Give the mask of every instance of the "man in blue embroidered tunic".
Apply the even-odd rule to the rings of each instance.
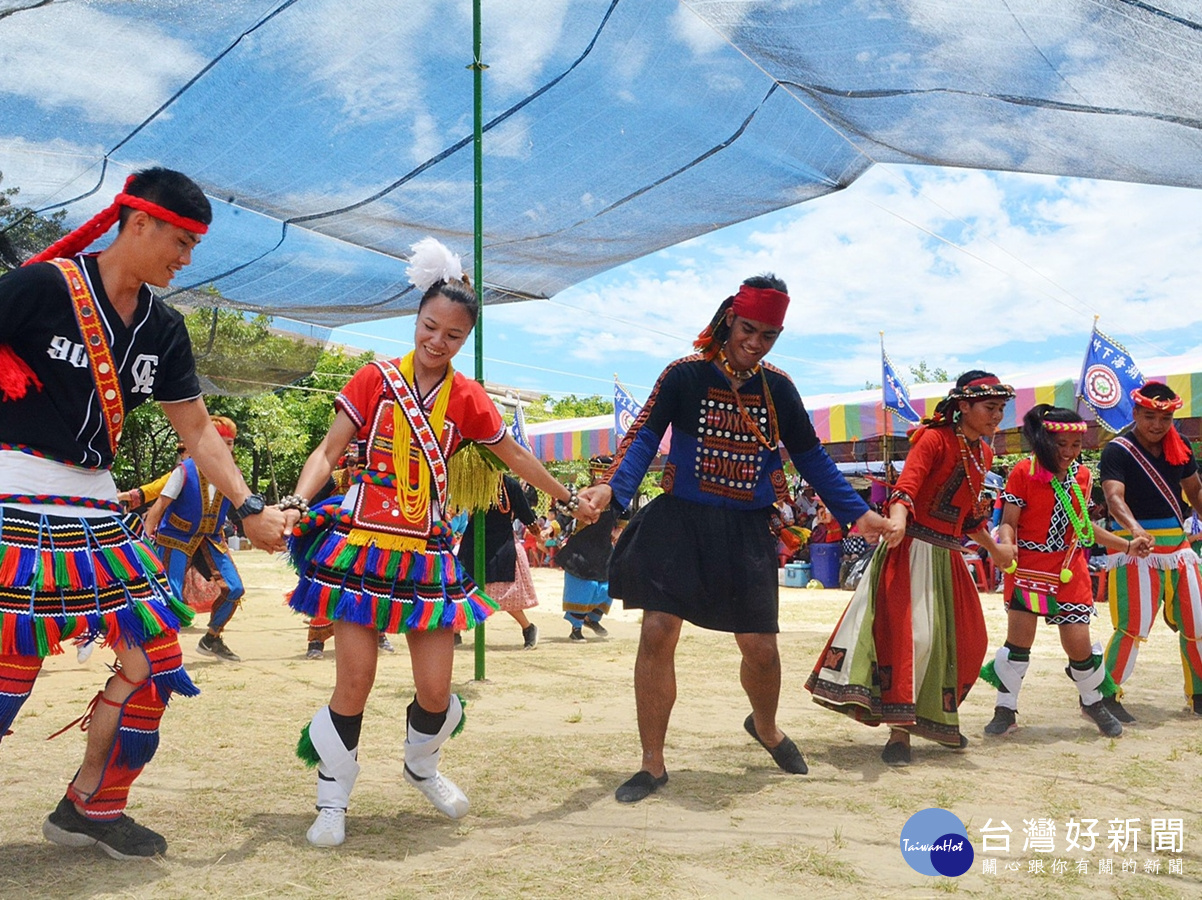
[[[683,622],[734,634],[742,654],[741,681],[753,708],[743,726],[785,772],[804,775],[808,770],[800,750],[776,725],[781,673],[776,634],[779,630],[775,540],[768,525],[773,504],[787,495],[780,447],[788,448],[792,462],[844,525],[855,520],[864,534],[881,534],[889,527],[847,484],[819,442],[795,386],[785,373],[761,362],[780,334],[789,298],[783,281],[767,274],[746,280],[735,296],[725,300],[694,346],[701,352],[672,363],[660,377],[641,413],[624,437],[606,483],[581,492],[598,508],[629,505],[669,425],[673,433],[662,480],[663,493],[637,512],[617,543],[609,570],[609,592],[629,607],[645,609],[634,676],[642,768],[615,792],[619,802],[638,802],[667,782],[663,751],[669,717],[676,697],[674,653]]]

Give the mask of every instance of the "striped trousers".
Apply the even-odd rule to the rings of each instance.
[[[1106,667],[1117,683],[1124,684],[1133,673],[1140,644],[1147,640],[1153,621],[1162,610],[1166,623],[1178,636],[1187,699],[1202,693],[1202,564],[1176,519],[1144,521],[1140,523],[1156,541],[1153,553],[1144,560],[1113,552],[1107,559],[1109,569],[1107,591],[1114,631],[1106,650]],[[1116,528],[1115,534],[1130,539],[1130,532]]]

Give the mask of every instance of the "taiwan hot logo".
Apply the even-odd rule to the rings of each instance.
[[[904,859],[911,868],[923,875],[955,877],[962,875],[973,865],[975,854],[964,825],[956,815],[943,809],[931,808],[916,813],[909,818],[901,831],[900,848]]]

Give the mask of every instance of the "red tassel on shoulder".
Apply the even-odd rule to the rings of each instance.
[[[0,400],[16,401],[24,398],[30,384],[39,392],[42,388],[42,384],[28,364],[7,344],[0,344]]]

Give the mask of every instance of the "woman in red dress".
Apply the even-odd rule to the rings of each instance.
[[[1013,390],[988,372],[965,372],[928,421],[914,433],[903,472],[894,485],[888,513],[891,520],[905,528],[905,535],[895,547],[882,542],[806,685],[817,703],[873,726],[887,724],[892,732],[881,758],[890,765],[909,764],[911,733],[953,748],[962,748],[968,743],[959,730],[958,710],[979,672],[987,647],[987,636],[975,582],[963,559],[962,539],[967,534],[987,549],[1004,568],[1014,552],[1000,550],[987,533],[989,509],[981,494],[993,454],[985,440],[995,432]]]
[[[1017,548],[1016,570],[1006,572],[1003,591],[1008,616],[1006,642],[981,672],[981,677],[998,689],[994,718],[984,729],[987,736],[1003,736],[1016,730],[1017,701],[1040,617],[1059,628],[1060,640],[1069,660],[1066,672],[1078,688],[1082,713],[1108,738],[1122,735],[1122,725],[1102,702],[1119,690],[1104,668],[1101,645],[1092,645],[1088,623],[1094,614],[1093,594],[1084,551],[1096,541],[1109,549],[1138,554],[1150,541],[1143,537],[1129,542],[1090,522],[1088,505],[1092,484],[1091,472],[1079,460],[1086,424],[1074,410],[1039,404],[1025,415],[1023,430],[1034,454],[1015,465],[1002,496],[1004,505],[997,543]]]

